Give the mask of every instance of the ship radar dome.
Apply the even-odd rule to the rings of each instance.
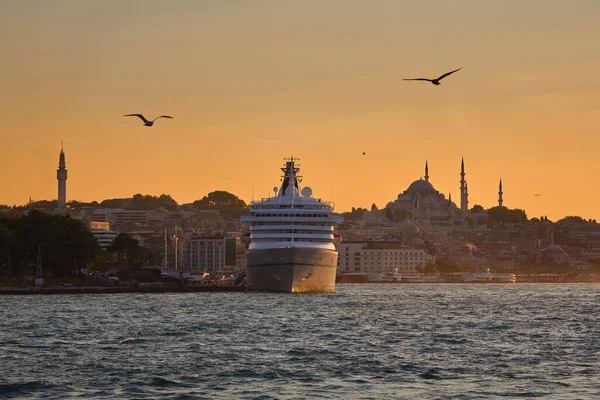
[[[310,197],[312,194],[312,189],[309,187],[307,186],[302,189],[301,193],[303,197]]]

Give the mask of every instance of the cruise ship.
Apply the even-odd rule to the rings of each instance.
[[[285,159],[281,188],[275,187],[273,197],[250,202],[250,215],[241,217],[241,221],[250,225],[249,245],[246,254],[246,278],[248,291],[296,292],[329,292],[334,291],[338,256],[335,245],[341,238],[333,233],[335,224],[343,222],[343,217],[334,214],[334,204],[312,197],[312,190],[308,187],[300,188],[301,178],[299,174],[298,158]]]

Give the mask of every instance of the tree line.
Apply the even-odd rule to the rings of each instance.
[[[89,202],[85,202],[74,200],[67,202],[68,207],[76,209],[84,207],[101,208],[120,208],[136,210],[148,210],[162,207],[174,211],[181,205],[168,194],[162,194],[158,196],[148,195],[144,195],[137,193],[130,198],[122,199],[106,199],[100,202],[96,201]],[[209,193],[191,204],[193,208],[205,210],[212,209],[227,211],[242,211],[247,210],[248,206],[244,201],[235,195],[225,191],[218,190]],[[10,206],[6,205],[0,205],[0,209],[8,209],[16,211],[24,211],[28,209],[47,209],[54,210],[57,206],[57,200],[37,200],[27,204]]]
[[[66,215],[50,215],[37,210],[32,210],[26,214],[15,217],[0,215],[0,266],[3,272],[15,275],[22,275],[33,274],[39,256],[46,274],[53,276],[66,276],[90,265],[94,262],[98,246],[95,238],[85,224]]]

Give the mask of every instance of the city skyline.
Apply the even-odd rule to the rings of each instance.
[[[40,201],[57,201],[57,209],[63,208],[72,201],[85,202],[110,200],[131,198],[135,195],[113,198],[106,198],[90,200],[67,199],[66,192],[66,178],[67,180],[66,158],[62,142],[61,147],[56,178],[58,181],[58,190],[56,199],[49,198],[45,199],[29,199],[29,203]],[[474,206],[482,206],[485,210],[497,206],[503,207],[503,199],[502,178],[499,179],[498,188],[498,196],[496,205],[488,206],[477,203],[469,203],[468,179],[465,179],[467,174],[463,157],[461,161],[460,174],[461,178],[460,195],[459,203],[452,201],[451,190],[448,194],[447,200],[449,201],[462,212],[463,217],[467,215]],[[428,162],[426,159],[424,169],[424,173],[420,177],[410,184],[409,190],[415,184],[421,185],[421,182],[427,182],[431,184],[430,179]],[[179,202],[174,198],[178,205],[190,204],[195,201],[202,199],[200,197],[192,201],[184,202]],[[167,193],[153,194],[144,193],[143,195],[157,196],[162,195],[171,195]],[[386,206],[377,206],[381,209],[387,208],[393,201]],[[260,201],[260,197],[255,198],[253,197],[251,201]],[[271,197],[273,193],[268,193],[265,198]],[[431,190],[435,190],[434,186],[430,186]],[[23,204],[15,204],[15,206],[23,206]],[[441,192],[437,191],[442,196],[446,196]],[[401,198],[402,192],[396,197]],[[250,200],[245,202],[250,206]],[[351,210],[344,210],[338,212],[346,212]],[[546,219],[547,215],[542,215],[538,217],[545,217]],[[570,214],[562,217],[574,216]],[[361,207],[368,210],[370,207]],[[540,194],[534,194],[534,196],[540,196]],[[520,207],[512,207],[516,210]],[[527,216],[533,218],[538,216]],[[273,190],[278,188],[276,185]],[[293,159],[298,160],[295,156]],[[362,208],[360,207],[351,207],[354,208]],[[585,220],[589,219],[584,217]]]
[[[589,0],[571,4],[558,1],[506,2],[502,4],[442,3],[329,2],[318,7],[284,2],[245,4],[180,1],[168,4],[158,2],[46,3],[3,2],[0,18],[0,39],[6,57],[0,68],[3,84],[0,166],[6,178],[0,204],[25,204],[28,198],[56,199],[56,155],[64,140],[69,169],[67,200],[87,201],[166,193],[181,203],[194,201],[215,190],[226,190],[247,201],[269,195],[281,177],[273,172],[285,156],[299,156],[305,185],[312,187],[316,196],[335,201],[339,213],[354,207],[383,207],[423,173],[423,163],[428,160],[432,184],[442,193],[452,193],[456,203],[460,198],[460,158],[465,159],[470,205],[479,204],[487,208],[497,205],[499,180],[502,176],[504,206],[525,209],[530,218],[545,215],[554,220],[570,215],[599,219],[596,178],[600,165],[594,151],[600,144],[595,125],[600,95],[598,40],[600,30],[594,18],[600,11],[600,4]],[[176,118],[150,129],[121,117],[125,113],[168,114]],[[431,76],[460,67],[464,68],[438,87],[401,81],[416,75]]]

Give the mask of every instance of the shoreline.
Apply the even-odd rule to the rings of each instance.
[[[207,292],[246,292],[246,286],[197,286],[175,287],[109,287],[99,286],[77,287],[33,287],[0,287],[0,295],[26,295],[49,294],[110,294],[133,293],[184,293]]]
[[[89,286],[87,287],[0,287],[0,295],[41,295],[64,294],[117,294],[140,293],[188,293],[247,292],[246,286],[195,286],[173,287],[117,287]],[[500,284],[504,285],[527,284],[596,284],[600,283],[596,281],[583,281],[579,282],[516,282],[512,283],[490,282],[436,282],[432,284],[460,284],[491,285]],[[432,283],[388,282],[338,282],[335,286],[347,284],[353,285],[374,284],[382,284],[387,285],[392,284],[403,285],[410,284],[429,285]]]

